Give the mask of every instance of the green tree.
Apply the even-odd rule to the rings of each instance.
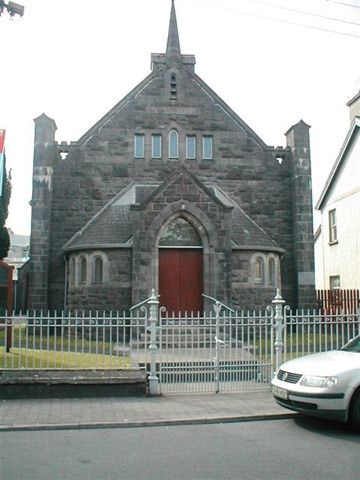
[[[8,231],[5,225],[6,219],[8,215],[8,209],[10,200],[11,192],[11,171],[9,171],[9,175],[6,174],[6,170],[4,165],[4,170],[2,194],[0,198],[0,259],[6,257],[10,246],[10,240]]]

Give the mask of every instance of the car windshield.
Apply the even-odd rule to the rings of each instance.
[[[360,353],[360,336],[357,336],[351,340],[339,350],[351,352],[356,352]]]

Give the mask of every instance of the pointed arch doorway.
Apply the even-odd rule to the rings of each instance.
[[[202,295],[203,289],[203,245],[200,237],[193,225],[186,219],[182,217],[177,217],[169,223],[162,235],[159,242],[159,284],[160,304],[165,307],[168,312],[201,312],[203,307]]]

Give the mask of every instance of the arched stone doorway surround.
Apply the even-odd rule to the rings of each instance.
[[[203,268],[203,292],[209,295],[214,295],[214,281],[217,277],[217,267],[215,254],[218,240],[216,231],[212,223],[206,214],[195,205],[185,201],[181,200],[169,205],[155,218],[150,227],[147,236],[147,248],[151,256],[151,263],[150,267],[152,284],[158,293],[159,287],[159,247],[160,239],[171,222],[173,222],[176,218],[181,217],[191,224],[201,239],[203,256],[202,268]]]

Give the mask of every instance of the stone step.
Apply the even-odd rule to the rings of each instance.
[[[167,342],[171,341],[175,343],[175,342],[180,341],[190,341],[194,343],[198,341],[215,341],[215,336],[214,332],[209,333],[205,332],[196,332],[190,333],[178,332],[174,332],[168,333],[162,332],[161,337],[162,340]],[[219,336],[220,340],[226,342],[230,341],[231,338],[229,334],[220,333]],[[150,342],[150,334],[141,333],[139,339],[145,341]],[[158,333],[155,340],[159,341],[160,336]],[[241,343],[239,339],[237,343]]]
[[[167,349],[176,348],[211,348],[215,349],[215,338],[206,338],[194,340],[194,339],[184,337],[176,340],[163,338],[161,340],[161,348]],[[150,342],[150,337],[146,341],[145,338],[143,338],[136,340],[130,340],[129,345],[130,350],[140,349],[144,349],[146,345],[148,346]],[[231,346],[237,348],[245,348],[242,341],[230,340],[230,339],[220,344],[221,349],[222,348]],[[158,348],[160,348],[160,340],[161,339],[157,338],[156,343]]]

